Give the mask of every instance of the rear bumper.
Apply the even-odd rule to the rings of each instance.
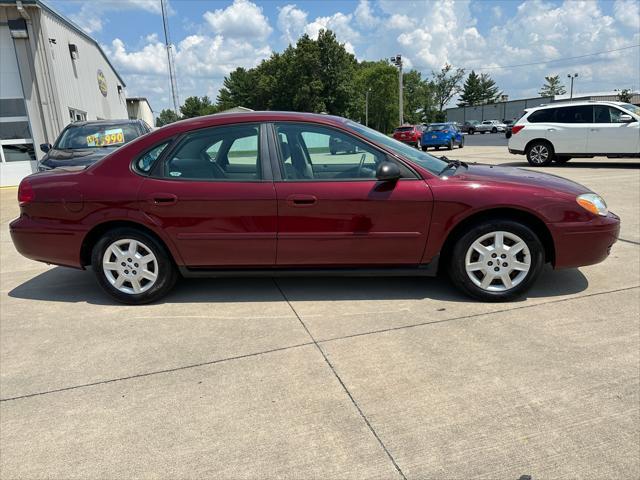
[[[423,139],[421,143],[422,146],[444,146],[449,144],[449,142],[453,142],[455,141],[451,138],[438,138],[434,139],[428,138],[430,139]]]
[[[10,234],[15,247],[20,254],[30,259],[46,263],[77,268],[82,268],[80,257],[81,246],[85,231],[64,229],[36,221],[25,215],[23,215],[10,223]]]
[[[618,239],[620,228],[620,218],[613,213],[609,213],[606,217],[599,217],[589,222],[573,222],[550,224],[549,226],[554,239],[555,249],[554,268],[572,268],[600,263],[607,258],[613,245]]]

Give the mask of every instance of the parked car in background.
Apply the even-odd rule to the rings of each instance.
[[[422,137],[423,133],[423,125],[407,125],[396,128],[393,133],[393,138],[402,142],[418,147],[420,146],[420,141]]]
[[[508,146],[510,154],[525,154],[530,165],[535,166],[546,166],[552,162],[563,163],[575,157],[583,157],[606,156],[610,158],[621,157],[640,157],[640,107],[628,103],[601,101],[589,101],[566,104],[554,104],[528,109],[512,128],[512,134]]]
[[[459,148],[463,148],[464,144],[464,137],[458,128],[452,123],[433,123],[422,133],[421,147],[424,152],[430,147],[434,147],[437,151],[441,146],[450,150],[455,146],[459,146]]]
[[[78,172],[60,169],[34,174],[23,179],[17,192],[21,215],[10,224],[11,237],[19,253],[33,260],[83,269],[91,265],[101,287],[119,301],[135,305],[154,301],[168,293],[179,276],[364,274],[383,275],[433,275],[446,272],[463,292],[486,301],[507,301],[524,293],[535,281],[547,261],[557,268],[570,268],[602,262],[619,236],[619,218],[608,211],[604,200],[584,186],[556,176],[515,168],[473,164],[435,157],[350,120],[332,116],[289,112],[253,112],[199,117],[170,124],[124,146],[102,160]],[[359,152],[334,158],[328,152],[331,137],[355,146]]]
[[[506,132],[506,125],[498,120],[486,120],[481,123],[475,126],[475,131],[483,134],[488,132],[491,133]]]
[[[329,141],[329,149],[331,155],[335,155],[339,153],[356,153],[356,146],[353,144],[347,141],[342,137],[337,136],[335,137],[331,137]]]
[[[143,120],[101,120],[97,121],[84,121],[71,123],[61,132],[53,146],[49,144],[40,145],[41,150],[46,154],[38,163],[38,170],[42,171],[62,167],[85,167],[99,160],[128,142],[151,131],[150,127]]]
[[[476,131],[476,126],[480,124],[480,122],[476,120],[468,120],[463,123],[460,129],[463,133],[467,133],[473,135]]]

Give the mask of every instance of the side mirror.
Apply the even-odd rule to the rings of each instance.
[[[634,118],[630,115],[626,114],[622,114],[619,118],[619,122],[624,123],[629,123],[634,122]]]
[[[51,148],[52,147],[51,144],[47,143],[42,143],[44,144],[40,144],[40,148],[42,152],[47,153]]]
[[[376,179],[383,181],[397,181],[401,177],[401,173],[400,169],[398,165],[392,162],[384,161],[378,167],[376,173]]]

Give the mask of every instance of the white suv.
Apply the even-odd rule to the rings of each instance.
[[[574,157],[592,157],[596,156],[619,157],[640,157],[640,107],[627,103],[603,101],[582,101],[584,102],[558,103],[525,110],[524,115],[514,124],[508,146],[509,152],[513,154],[526,154],[528,162],[533,166],[546,166],[554,160],[559,163],[563,163]]]

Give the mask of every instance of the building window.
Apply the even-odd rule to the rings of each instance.
[[[4,98],[0,100],[0,162],[32,161],[36,160],[36,156],[31,133],[24,98]]]
[[[70,118],[71,122],[82,121],[86,121],[87,119],[87,113],[73,108],[69,108],[69,110]]]

